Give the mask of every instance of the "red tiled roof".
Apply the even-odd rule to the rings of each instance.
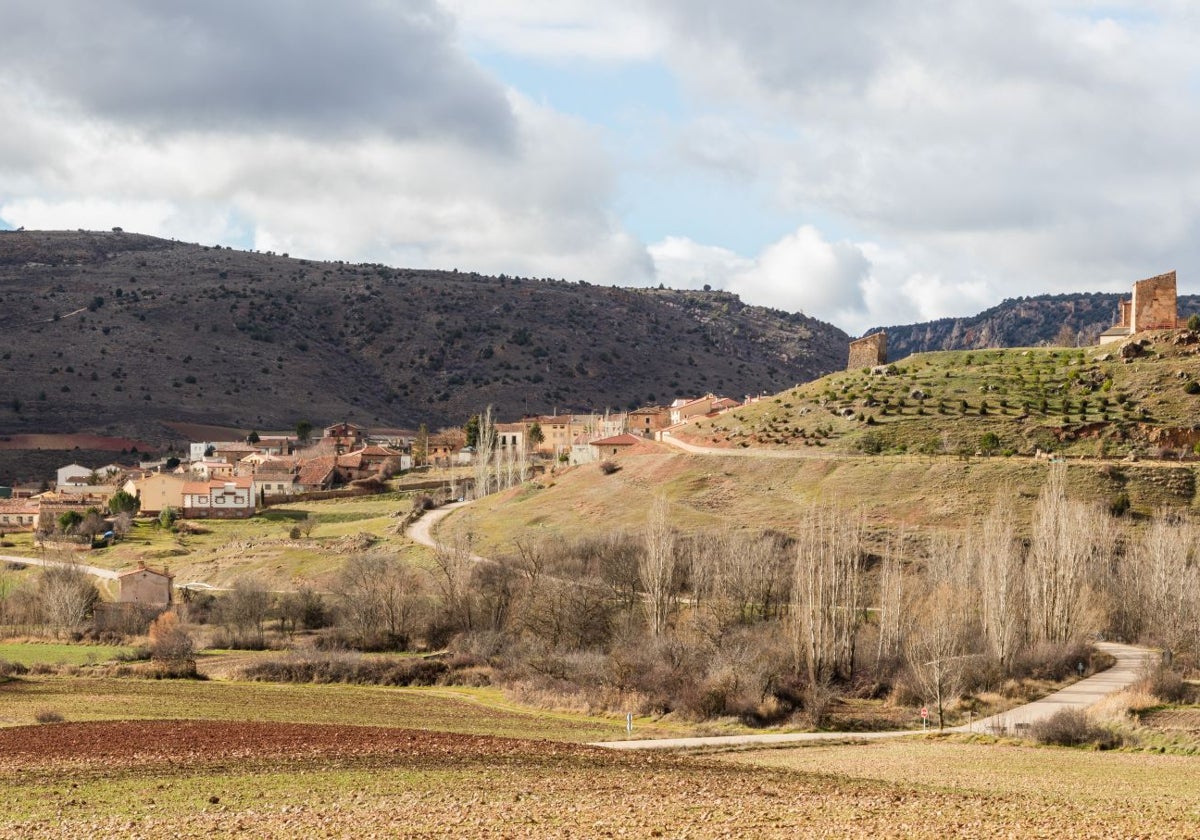
[[[628,433],[627,433],[590,442],[594,446],[626,446],[640,444],[645,440]]]
[[[315,458],[302,463],[297,479],[298,483],[304,486],[319,486],[324,484],[335,467],[336,458],[332,456]]]
[[[118,573],[118,578],[122,578],[129,575],[141,572],[147,572],[173,580],[174,575],[165,570],[161,570],[142,565],[139,565],[138,567]]]

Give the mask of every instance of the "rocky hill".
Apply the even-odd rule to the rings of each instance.
[[[123,232],[0,231],[0,433],[91,430],[163,441],[172,435],[161,423],[174,420],[251,428],[288,428],[301,418],[319,424],[344,419],[374,426],[452,425],[490,403],[502,418],[523,413],[628,407],[711,391],[733,395],[777,391],[843,367],[848,338],[841,330],[805,316],[745,305],[733,294],[714,292],[613,288],[558,281],[315,261],[183,243]]]
[[[1115,322],[1119,300],[1129,295],[1076,293],[1010,299],[977,315],[963,318],[948,318],[922,323],[887,327],[890,360],[898,360],[918,352],[1054,345],[1094,345],[1099,334]],[[1179,300],[1179,311],[1184,317],[1200,310],[1200,296],[1181,296]]]

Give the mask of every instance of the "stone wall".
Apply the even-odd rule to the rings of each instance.
[[[873,367],[887,363],[887,353],[886,332],[880,332],[854,341],[850,344],[847,370],[852,370]]]
[[[1146,330],[1165,329],[1175,329],[1178,323],[1176,292],[1176,272],[1171,272],[1137,282],[1133,286],[1131,330],[1135,333]]]

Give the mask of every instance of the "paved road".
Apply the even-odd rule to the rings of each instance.
[[[1015,730],[1049,717],[1063,708],[1086,708],[1111,693],[1124,689],[1138,679],[1145,664],[1159,657],[1158,651],[1115,643],[1098,643],[1096,647],[1116,657],[1117,662],[1112,668],[1074,684],[1040,700],[964,726],[943,730],[954,732],[1003,732]],[[867,741],[923,734],[919,729],[881,732],[843,732],[787,733],[598,742],[592,745],[619,750],[714,748],[740,746],[767,746],[779,744],[830,741]]]
[[[58,560],[4,555],[0,555],[0,562],[20,563],[26,565],[43,566],[73,565],[90,575],[103,579],[114,580],[118,578],[118,572],[112,570],[76,563],[74,564]]]

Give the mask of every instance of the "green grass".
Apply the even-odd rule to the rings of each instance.
[[[57,643],[0,643],[0,659],[28,666],[37,664],[66,665],[80,665],[102,663],[114,660],[118,654],[130,651],[128,647],[105,645],[88,645]]]

